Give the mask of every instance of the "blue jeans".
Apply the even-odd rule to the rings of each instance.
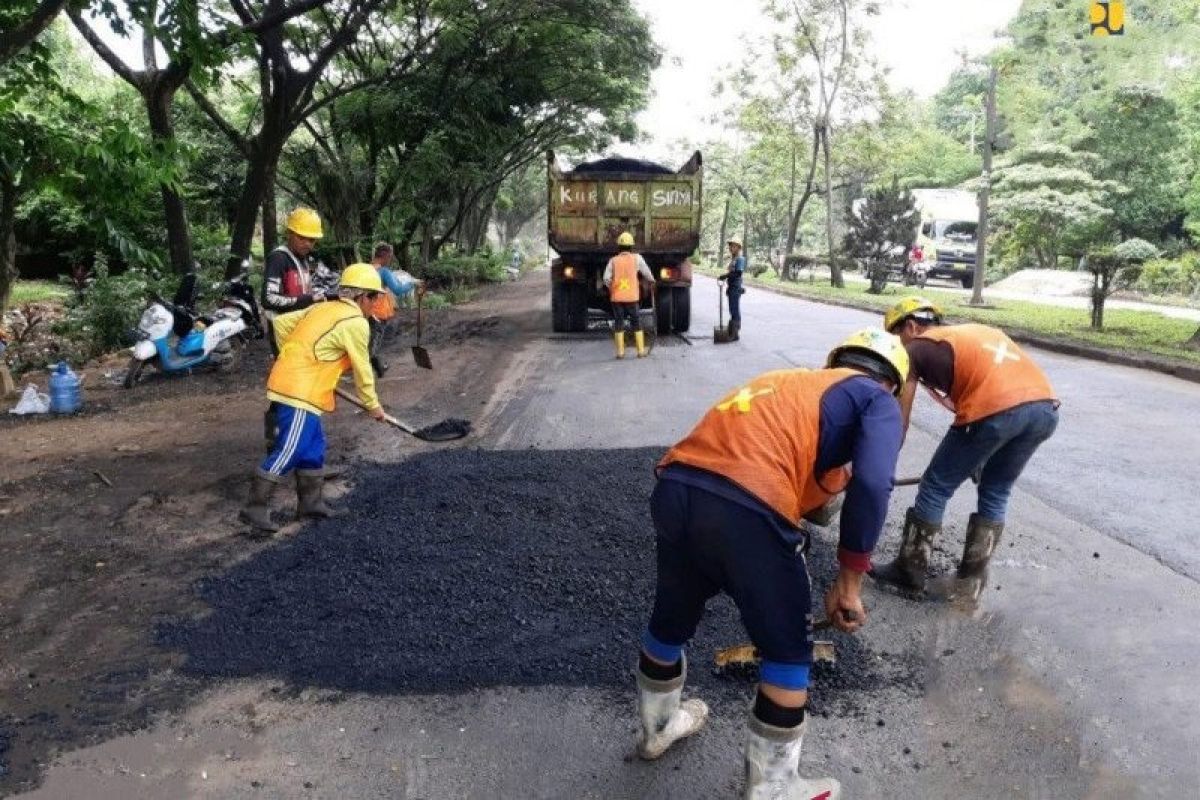
[[[741,319],[740,310],[740,298],[744,290],[742,286],[742,278],[740,273],[729,279],[727,283],[726,294],[728,298],[730,320],[740,323]]]
[[[937,449],[922,477],[914,507],[917,517],[930,524],[941,524],[946,505],[960,485],[977,470],[981,470],[978,491],[978,515],[988,520],[1003,522],[1012,487],[1037,448],[1053,434],[1058,422],[1058,413],[1054,401],[1038,401],[1020,405],[967,425],[951,427]]]

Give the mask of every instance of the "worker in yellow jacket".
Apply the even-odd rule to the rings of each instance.
[[[271,521],[269,503],[274,487],[294,470],[298,500],[298,516],[325,517],[338,515],[323,500],[323,471],[326,445],[320,415],[335,408],[334,391],[344,371],[352,370],[360,400],[374,419],[382,421],[386,418],[375,390],[375,379],[368,352],[369,330],[366,315],[383,285],[377,271],[371,264],[357,263],[346,268],[341,277],[336,300],[275,317],[273,328],[281,349],[268,377],[268,398],[277,406],[279,431],[272,448],[252,477],[249,500],[239,517],[259,531],[274,532],[279,528]]]

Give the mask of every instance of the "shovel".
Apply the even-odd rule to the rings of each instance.
[[[715,667],[718,672],[723,672],[730,669],[743,668],[759,665],[761,659],[756,648],[753,644],[745,643],[718,650],[715,655]],[[813,662],[836,663],[836,652],[833,642],[826,640],[813,640]],[[832,624],[827,620],[821,620],[813,624],[814,632],[828,629]]]
[[[416,365],[421,368],[431,370],[433,366],[428,351],[421,345],[422,335],[423,313],[422,308],[423,292],[418,291],[417,296],[417,343],[411,347],[413,357]]]
[[[718,280],[718,299],[719,321],[718,326],[714,328],[713,335],[714,344],[730,343],[731,341],[729,330],[724,324],[723,319],[723,282]]]
[[[436,424],[418,429],[414,426],[391,415],[385,413],[384,421],[419,439],[432,442],[441,442],[462,439],[470,433],[471,425],[469,421],[455,418],[448,418]],[[361,409],[366,410],[365,406],[353,395],[340,387],[336,387],[335,394]]]

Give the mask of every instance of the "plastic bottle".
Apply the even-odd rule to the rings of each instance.
[[[77,412],[82,404],[81,380],[70,368],[65,361],[57,364],[49,377],[50,401],[50,412],[57,414],[72,414]]]

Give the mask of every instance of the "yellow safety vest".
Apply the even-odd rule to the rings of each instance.
[[[334,391],[343,372],[352,366],[349,355],[345,353],[335,360],[321,360],[316,356],[317,343],[339,325],[351,320],[364,318],[361,311],[356,305],[343,302],[327,302],[310,307],[284,342],[268,378],[267,389],[283,403],[291,399],[330,412],[335,408]]]

